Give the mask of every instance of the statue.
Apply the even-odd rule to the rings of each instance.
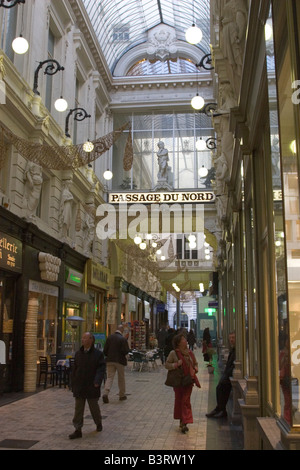
[[[67,237],[69,234],[69,230],[72,222],[73,202],[73,196],[70,190],[71,181],[66,179],[64,187],[62,191],[61,198],[59,214],[59,227],[61,231],[63,237]]]
[[[247,23],[247,11],[244,0],[229,0],[224,4],[223,11],[222,25],[223,27],[223,47],[222,47],[224,58],[228,60],[228,69],[230,73],[230,81],[235,84],[235,92],[239,94],[239,84],[242,73],[243,58],[244,52],[244,45]]]
[[[90,256],[92,251],[93,243],[95,236],[95,223],[93,215],[86,210],[85,214],[85,218],[83,228],[83,250],[85,255]]]
[[[164,143],[160,140],[157,145],[158,145],[159,149],[157,153],[157,156],[159,168],[158,179],[167,181],[168,175],[168,167],[169,169],[168,163],[169,159],[168,154],[168,150],[164,148]]]
[[[215,163],[216,171],[215,175],[217,180],[219,180],[227,182],[229,181],[229,170],[227,161],[225,156],[223,153],[216,159]]]
[[[23,202],[23,211],[24,217],[29,218],[35,218],[37,208],[39,204],[41,192],[43,181],[42,168],[38,165],[32,162],[28,162],[25,172],[25,186]]]

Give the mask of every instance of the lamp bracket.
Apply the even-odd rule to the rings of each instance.
[[[0,0],[0,7],[2,7],[8,9],[13,7],[17,5],[18,4],[25,4],[25,0]]]
[[[65,69],[54,59],[51,59],[40,62],[39,65],[35,71],[34,78],[34,85],[33,90],[35,94],[40,95],[39,91],[38,90],[38,76],[39,72],[45,64],[48,64],[44,72],[45,75],[55,75],[58,71],[62,71]]]

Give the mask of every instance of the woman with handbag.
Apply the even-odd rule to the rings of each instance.
[[[175,394],[174,413],[174,419],[180,419],[180,424],[181,432],[185,434],[188,430],[187,424],[193,423],[193,418],[190,398],[194,384],[200,388],[200,384],[196,375],[198,371],[198,364],[192,351],[188,347],[186,336],[183,334],[179,334],[174,337],[173,344],[174,349],[169,354],[164,367],[168,370],[168,375],[166,385],[173,386]],[[177,376],[172,379],[172,375]]]

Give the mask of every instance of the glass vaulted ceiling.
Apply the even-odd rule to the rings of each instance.
[[[113,73],[115,66],[124,53],[147,40],[147,31],[152,28],[162,23],[172,26],[177,30],[177,39],[185,42],[185,33],[186,29],[194,24],[202,29],[203,35],[201,43],[197,45],[205,54],[210,52],[210,0],[154,0],[83,0],[83,2],[110,69]]]

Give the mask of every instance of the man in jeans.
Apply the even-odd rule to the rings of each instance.
[[[217,404],[216,408],[206,415],[206,417],[211,418],[220,418],[227,417],[226,407],[232,387],[231,383],[230,378],[233,374],[234,364],[236,356],[235,351],[235,343],[236,339],[235,332],[229,333],[229,341],[231,348],[224,371],[221,377],[217,386],[216,391]]]
[[[114,378],[116,372],[118,373],[119,400],[126,400],[127,398],[125,394],[125,367],[127,364],[127,355],[129,352],[129,347],[127,339],[124,335],[124,329],[123,325],[119,325],[115,333],[111,334],[107,339],[103,351],[106,358],[107,374],[107,378],[105,384],[103,396],[103,402],[108,404],[109,400],[108,397]]]

